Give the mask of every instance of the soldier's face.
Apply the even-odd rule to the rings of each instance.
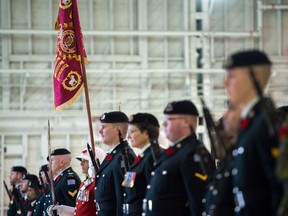
[[[99,132],[100,136],[101,134],[102,141],[104,144],[109,145],[116,144],[115,141],[118,140],[118,133],[117,128],[115,128],[113,124],[109,123],[102,123]]]
[[[233,68],[229,70],[227,74],[224,82],[229,100],[236,106],[241,105],[241,104],[245,105],[250,102],[251,98],[252,100],[254,96],[254,91],[250,77],[246,68]]]
[[[59,174],[62,170],[62,164],[63,162],[61,156],[57,156],[53,155],[51,157],[51,169],[53,177],[53,178]],[[49,168],[50,170],[50,167]]]
[[[25,179],[26,180],[21,180],[20,185],[20,190],[22,193],[26,193],[27,192],[29,180]]]
[[[44,184],[48,183],[46,176],[43,170],[42,172],[41,170],[40,175],[42,179]]]
[[[37,195],[34,188],[28,187],[26,195],[27,195],[29,201],[34,201],[35,199],[36,201]]]
[[[184,117],[180,115],[165,115],[165,119],[163,123],[163,124],[165,131],[167,139],[174,143],[175,142],[181,138],[183,134],[182,133],[182,127],[185,121],[185,117]]]
[[[81,158],[81,163],[80,164],[82,169],[82,173],[84,174],[88,174],[89,164],[88,160],[82,159]]]
[[[129,125],[128,128],[128,139],[131,146],[137,148],[141,148],[145,146],[145,145],[149,143],[149,137],[146,131],[141,132],[137,126],[133,125]]]
[[[12,185],[16,184],[19,180],[18,173],[14,171],[13,170],[10,174],[9,179],[10,177],[10,184]]]

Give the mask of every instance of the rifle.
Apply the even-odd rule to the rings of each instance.
[[[129,170],[130,166],[129,156],[128,152],[127,147],[124,141],[120,130],[118,128],[118,134],[120,143],[122,146],[122,159],[124,163],[124,168],[126,173]]]
[[[9,201],[10,200],[12,199],[12,195],[7,186],[6,182],[3,180],[3,183],[6,191],[9,197]]]
[[[154,162],[155,163],[159,157],[161,152],[161,149],[158,142],[158,137],[155,137],[155,135],[149,127],[148,126],[147,131],[151,145],[151,151]]]
[[[95,174],[98,172],[99,168],[100,167],[98,159],[96,162],[94,154],[88,142],[87,145],[87,149],[89,153],[89,155],[95,170]]]
[[[203,114],[205,119],[206,125],[208,132],[209,137],[211,146],[211,155],[214,160],[217,159],[225,158],[227,154],[227,149],[226,149],[223,141],[221,136],[220,135],[217,127],[215,124],[211,114],[205,103],[203,98],[200,98],[200,100],[202,104]]]
[[[51,153],[51,145],[50,128],[50,122],[48,119],[48,146],[49,162],[49,166],[50,182],[50,188],[52,200],[52,205],[56,205],[56,201],[54,189],[54,185],[52,171]],[[53,210],[53,216],[57,216],[57,210]]]
[[[152,155],[154,162],[155,163],[159,157],[161,152],[161,149],[158,142],[157,138],[151,139],[150,137],[151,149]]]
[[[277,111],[273,102],[271,98],[265,97],[264,96],[259,84],[257,81],[254,73],[252,67],[249,67],[248,70],[253,85],[259,98],[260,98],[260,102],[262,107],[262,111],[263,111],[266,124],[267,125],[270,136],[272,137],[277,134],[276,122],[278,121],[279,124],[279,120],[277,115]]]

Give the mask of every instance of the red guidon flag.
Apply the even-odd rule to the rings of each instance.
[[[84,48],[83,37],[80,24],[76,0],[60,0],[59,6],[59,10],[57,19],[55,23],[55,30],[58,30],[57,48],[56,55],[53,78],[54,88],[54,105],[56,110],[61,110],[66,107],[67,107],[77,100],[80,95],[82,91],[84,86],[82,77],[81,56],[87,61],[85,49]]]

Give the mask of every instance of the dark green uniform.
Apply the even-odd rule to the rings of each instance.
[[[232,171],[234,186],[233,191],[235,195],[236,205],[236,215],[247,216],[253,216],[257,215],[266,216],[276,216],[277,207],[278,207],[281,196],[281,186],[277,180],[275,174],[276,157],[278,150],[278,140],[276,136],[271,137],[261,109],[261,104],[257,103],[252,109],[245,120],[242,120],[241,128],[239,132],[235,150],[232,152],[235,159],[235,165]]]
[[[235,207],[234,200],[234,196],[232,191],[233,187],[232,173],[233,163],[233,158],[230,151],[229,154],[224,160],[220,162],[218,168],[212,176],[207,188],[206,196],[203,202],[205,206],[205,210],[202,215],[203,216],[233,216]]]
[[[24,207],[22,195],[19,188],[19,185],[15,186],[14,185],[12,192],[12,197],[9,204],[9,208],[7,212],[7,216],[25,215],[25,208]],[[21,205],[22,207],[20,207]],[[22,210],[20,209],[22,208]],[[24,212],[22,212],[23,210]]]
[[[147,216],[151,215],[156,216],[174,216],[179,215],[184,216],[188,215],[192,216],[201,215],[203,210],[202,203],[206,186],[206,182],[209,176],[215,169],[214,163],[209,153],[206,149],[197,139],[195,134],[190,135],[166,150],[161,154],[159,159],[156,163],[154,171],[152,171],[150,184],[147,187],[147,193],[143,204],[144,210]]]
[[[74,207],[76,203],[76,200],[79,187],[81,182],[79,177],[74,171],[71,167],[63,171],[54,181],[54,190],[56,202],[59,205],[65,205]],[[43,215],[47,215],[46,209],[51,205],[52,205],[52,199],[51,192],[45,196],[45,197],[43,209]]]
[[[122,211],[123,197],[124,188],[121,185],[124,179],[125,170],[124,169],[124,164],[122,160],[122,152],[123,144],[118,144],[115,148],[111,153],[107,155],[105,159],[102,163],[97,173],[96,178],[95,197],[96,201],[97,215],[100,216],[121,216],[123,215]],[[131,149],[128,144],[126,140],[124,143],[129,150],[129,155],[130,165],[134,161],[135,155],[132,149]]]
[[[133,176],[133,186],[129,187],[125,187],[124,198],[123,211],[123,215],[130,216],[141,216],[142,212],[142,202],[145,197],[147,186],[149,184],[154,161],[152,155],[151,151],[151,147],[148,147],[144,152],[144,153],[137,157],[134,162],[131,166],[129,170],[129,173],[125,174],[128,175]]]

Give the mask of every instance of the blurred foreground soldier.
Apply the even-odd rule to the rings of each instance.
[[[126,140],[121,144],[118,133],[120,130],[123,137],[126,138],[128,125],[128,118],[123,112],[117,111],[112,112],[105,113],[100,117],[101,124],[101,128],[99,132],[102,138],[103,143],[110,147],[109,153],[101,164],[99,169],[96,175],[96,182],[95,193],[97,213],[98,216],[123,216],[122,212],[123,196],[124,189],[121,184],[124,178],[125,171],[123,158],[122,155],[123,149],[126,148],[128,155],[127,154],[128,163],[132,163],[134,159],[135,155],[132,149],[131,149]]]
[[[51,158],[47,157],[47,161],[51,159],[51,167],[54,183],[54,188],[56,203],[60,205],[65,205],[74,207],[76,203],[76,199],[79,187],[81,182],[79,177],[74,171],[71,167],[71,152],[64,148],[59,148],[51,151]],[[44,204],[44,210],[43,214],[46,215],[49,211],[50,215],[53,207],[52,204],[52,200],[51,191],[46,196]]]
[[[14,166],[11,168],[11,172],[9,177],[10,179],[10,183],[12,187],[12,194],[11,192],[12,197],[9,204],[9,208],[7,214],[9,216],[16,216],[18,211],[18,215],[21,215],[21,210],[18,202],[16,200],[22,198],[22,196],[19,189],[21,180],[23,176],[23,175],[27,174],[27,171],[25,167],[21,166]]]
[[[123,215],[128,216],[141,216],[142,212],[142,202],[145,197],[147,186],[150,181],[151,172],[153,168],[153,164],[154,162],[152,154],[151,141],[149,140],[158,140],[160,126],[156,117],[151,114],[147,113],[138,113],[129,117],[128,138],[132,147],[139,149],[139,155],[135,159],[127,173],[125,175],[125,179],[122,184],[125,188],[123,210]]]
[[[81,216],[95,216],[96,212],[95,198],[94,194],[95,182],[95,178],[88,175],[89,163],[90,157],[87,148],[86,148],[75,158],[77,159],[81,162],[80,164],[82,169],[82,173],[86,175],[85,179],[80,185],[75,208],[73,207],[62,205],[56,205],[53,209],[53,210],[57,210],[57,213],[61,216],[74,216],[72,215]],[[97,147],[95,147],[95,153],[101,164],[104,159],[106,155],[106,154],[101,148]]]
[[[150,183],[147,187],[146,197],[143,201],[143,208],[145,215],[152,216],[174,216],[178,215],[184,216],[188,215],[192,216],[201,215],[203,210],[202,203],[206,186],[206,182],[209,176],[215,169],[215,165],[209,153],[202,143],[198,141],[195,133],[197,126],[199,114],[195,106],[191,101],[186,100],[169,103],[164,110],[165,120],[163,124],[167,138],[174,144],[161,154],[155,165],[154,170],[151,174],[151,179]]]
[[[33,207],[33,215],[41,215],[43,214],[44,206],[45,199],[47,194],[50,193],[50,178],[48,172],[48,165],[46,164],[44,165],[42,165],[39,170],[39,177],[41,186],[41,190],[43,190],[37,198],[35,203]]]
[[[42,193],[44,193],[43,191],[36,175],[31,175],[34,176],[29,179],[27,192],[26,194],[30,204],[27,210],[27,216],[31,216],[33,215],[37,216],[36,215],[32,213],[34,213],[34,209],[36,202],[37,198],[41,196]]]
[[[250,73],[252,72],[262,91],[262,93],[269,79],[271,71],[271,63],[265,53],[257,50],[250,50],[236,53],[231,56],[227,61],[226,67],[227,71],[227,76],[225,80],[225,85],[229,100],[236,106],[242,106],[240,129],[237,137],[236,149],[232,152],[235,162],[234,168],[232,169],[233,181],[234,185],[233,192],[235,196],[236,204],[235,210],[236,215],[251,216],[259,215],[264,216],[275,216],[281,195],[281,188],[279,183],[276,178],[275,173],[276,158],[279,153],[277,136],[271,136],[268,128],[272,125],[267,125],[263,113],[263,107],[251,78]]]
[[[233,167],[233,162],[232,151],[234,147],[236,142],[237,134],[239,127],[241,107],[236,107],[231,103],[228,104],[228,109],[220,120],[220,124],[218,128],[226,150],[226,158],[222,158],[216,171],[212,176],[206,192],[206,198],[202,200],[205,206],[205,211],[201,216],[230,216],[234,215],[235,204],[234,203],[234,195],[232,191],[233,187],[232,171]]]

